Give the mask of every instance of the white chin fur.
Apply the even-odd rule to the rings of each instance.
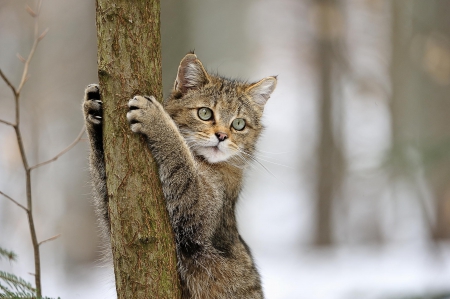
[[[225,161],[229,159],[232,155],[226,151],[228,150],[221,148],[225,146],[220,146],[220,143],[218,146],[204,147],[200,147],[196,149],[197,154],[204,157],[209,163],[217,163]]]

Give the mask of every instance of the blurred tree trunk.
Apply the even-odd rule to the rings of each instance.
[[[417,121],[417,114],[410,116],[411,121],[421,126],[420,134],[420,146],[427,177],[430,184],[435,201],[427,204],[434,204],[434,211],[428,212],[428,218],[435,216],[429,223],[432,237],[436,240],[450,239],[450,129],[450,121],[449,117],[450,111],[450,103],[447,98],[450,91],[450,20],[447,15],[450,10],[450,1],[429,0],[425,3],[419,0],[414,0],[412,9],[413,19],[413,30],[414,34],[413,41],[422,38],[420,51],[421,55],[420,59],[413,59],[419,61],[417,73],[412,82],[413,93],[416,97],[415,101],[417,106],[416,110],[420,112],[421,123]]]
[[[425,58],[429,84],[426,92],[433,95],[435,104],[428,111],[427,119],[431,119],[430,135],[438,138],[439,142],[437,142],[433,149],[434,156],[432,160],[437,161],[436,166],[430,178],[436,198],[436,222],[433,228],[432,237],[437,241],[450,239],[450,129],[450,101],[447,100],[450,93],[450,19],[448,16],[450,9],[450,1],[430,1],[432,6],[435,17],[431,21],[435,30],[431,33],[427,42]],[[420,2],[417,6],[417,11],[423,8],[425,3]],[[427,102],[423,105],[428,107],[429,98],[426,97]],[[438,153],[447,153],[442,155]]]
[[[335,142],[333,135],[333,82],[332,78],[333,68],[333,53],[332,45],[335,39],[340,37],[342,33],[341,15],[336,0],[316,0],[312,11],[317,19],[317,56],[319,75],[319,94],[320,102],[319,119],[320,123],[318,153],[316,203],[316,219],[315,245],[332,245],[333,241],[332,216],[333,198],[338,187],[338,178],[342,164],[340,157],[340,152]]]
[[[409,1],[408,0],[391,1],[392,21],[392,60],[391,67],[392,89],[391,107],[392,138],[391,181],[394,186],[400,180],[406,180],[419,202],[424,221],[431,236],[436,240],[450,238],[450,190],[449,185],[450,143],[449,119],[450,107],[446,99],[450,90],[450,45],[449,30],[450,22],[447,16],[450,2],[431,0],[424,3],[419,0]],[[417,176],[420,171],[424,172],[434,198],[430,198],[423,186],[423,178]],[[411,157],[411,148],[418,152],[420,157]]]
[[[411,173],[410,162],[411,162],[405,154],[407,146],[415,139],[416,132],[413,130],[410,121],[411,109],[415,96],[410,92],[413,90],[411,82],[412,78],[413,70],[409,55],[409,50],[412,37],[412,28],[408,25],[411,21],[411,14],[410,16],[412,2],[407,0],[400,0],[396,1],[391,1],[391,58],[390,71],[392,91],[389,108],[391,116],[391,151],[388,165],[389,173],[389,181],[393,195],[394,204],[398,203],[398,190],[397,185],[401,179],[412,179],[407,175],[408,169]]]
[[[402,181],[407,182],[415,195],[412,199],[416,199],[422,213],[424,222],[431,233],[432,227],[432,222],[428,204],[428,199],[421,187],[421,180],[418,176],[417,158],[411,158],[411,150],[422,151],[425,140],[427,125],[424,121],[425,111],[429,109],[424,103],[424,92],[428,84],[422,77],[421,62],[422,57],[418,58],[419,63],[414,63],[412,57],[413,40],[421,30],[417,31],[416,26],[409,26],[415,23],[414,11],[417,1],[399,0],[391,2],[392,26],[391,40],[392,50],[391,75],[392,85],[392,93],[390,105],[391,119],[392,142],[391,157],[390,161],[391,177],[390,181],[393,189],[394,199],[398,201],[397,194],[397,184]],[[432,22],[429,15],[427,23]],[[423,155],[421,158],[419,163],[423,162]]]
[[[143,137],[131,133],[126,118],[128,100],[136,94],[147,95],[154,95],[157,99],[162,100],[161,44],[160,35],[160,0],[137,1],[119,0],[97,0],[98,72],[104,105],[104,145],[111,226],[111,238],[117,294],[119,299],[126,298],[140,299],[155,298],[180,298],[180,290],[176,266],[176,258],[173,233],[168,218],[157,172],[157,167],[151,156]]]
[[[180,61],[189,50],[194,50],[189,47],[188,42],[190,31],[190,25],[187,5],[191,6],[192,3],[187,4],[186,2],[177,0],[165,0],[161,2],[161,22],[164,26],[161,26],[162,46],[162,66],[165,71],[163,74],[163,83],[165,98],[169,95],[172,90]]]

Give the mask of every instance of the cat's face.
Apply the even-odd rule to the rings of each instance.
[[[260,120],[263,108],[250,102],[248,98],[243,92],[241,87],[228,81],[227,89],[220,90],[214,83],[195,91],[191,91],[181,98],[172,98],[167,101],[165,107],[179,128],[187,143],[195,154],[204,157],[208,162],[213,163],[226,161],[235,156],[243,162],[250,159],[256,140],[262,129]]]
[[[268,97],[258,89],[263,88],[267,94],[268,87],[272,92],[277,80],[272,77],[266,78],[255,84],[251,84],[225,79],[207,74],[194,54],[188,54],[183,60],[180,66],[178,75],[173,94],[165,103],[166,110],[178,126],[188,145],[195,155],[204,157],[209,163],[215,163],[233,160],[237,164],[248,164],[244,162],[251,160],[256,141],[262,129],[261,120],[264,104]],[[188,57],[189,61],[184,67],[183,63]],[[267,79],[270,82],[262,82]]]

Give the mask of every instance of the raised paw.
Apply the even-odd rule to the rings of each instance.
[[[148,134],[147,128],[149,127],[150,123],[156,116],[159,111],[162,110],[162,107],[153,96],[134,96],[128,103],[129,111],[127,114],[127,120],[129,121],[131,130],[136,133],[141,133]]]
[[[97,126],[101,124],[103,115],[103,110],[101,98],[100,89],[98,84],[91,84],[86,87],[84,99],[83,104],[83,109],[86,121],[86,122]]]

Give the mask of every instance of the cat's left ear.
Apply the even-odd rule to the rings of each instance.
[[[275,77],[267,77],[249,86],[246,90],[246,92],[250,94],[251,98],[259,105],[264,106],[269,98],[271,94],[274,90],[277,84],[277,78]]]
[[[174,90],[178,91],[184,94],[191,89],[197,89],[207,84],[210,80],[210,79],[202,64],[195,54],[189,53],[184,57],[180,63],[178,70],[177,77],[174,86]]]

